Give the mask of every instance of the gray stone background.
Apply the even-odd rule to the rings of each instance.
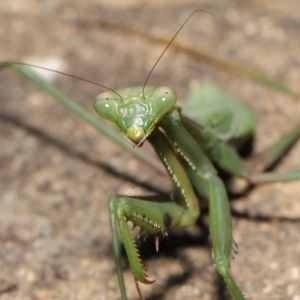
[[[143,194],[152,193],[156,189],[172,193],[172,184],[167,176],[162,175],[113,144],[33,85],[10,71],[1,71],[0,79],[0,299],[30,300],[87,299],[91,300],[120,299],[111,246],[107,200],[113,193],[128,193]],[[13,0],[0,2],[0,61],[20,59],[43,65],[50,61],[52,69],[63,67],[69,73],[99,82],[113,88],[134,85],[141,85],[163,47],[136,36],[96,25],[100,21],[109,21],[154,32],[172,35],[195,8],[202,8],[214,14],[196,14],[180,34],[178,40],[252,68],[283,82],[300,92],[300,5],[298,0],[274,1],[240,1],[144,0],[103,1]],[[231,204],[235,211],[247,216],[233,218],[234,236],[239,246],[239,252],[232,264],[232,272],[240,286],[249,299],[300,299],[300,235],[299,231],[300,209],[300,182],[264,185]],[[159,64],[149,83],[173,86],[181,99],[193,82],[213,82],[235,97],[250,104],[257,113],[259,122],[255,138],[255,149],[262,150],[300,119],[300,103],[291,98],[170,49]],[[156,278],[156,284],[141,287],[147,299],[231,299],[213,267],[209,240],[202,226],[173,231],[169,240],[163,243],[161,254],[145,253],[149,276]],[[58,75],[54,82],[78,101],[92,109],[92,100],[100,91],[98,87]],[[276,169],[285,170],[300,168],[299,142]],[[130,270],[124,256],[124,271],[129,299],[138,299]],[[205,212],[202,220],[208,221]]]

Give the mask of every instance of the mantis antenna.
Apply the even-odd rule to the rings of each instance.
[[[18,65],[23,65],[48,71],[63,75],[93,84],[99,86],[108,90],[116,94],[122,100],[123,98],[119,93],[112,89],[106,86],[90,80],[77,76],[63,72],[44,67],[22,62],[13,62],[7,61],[9,62],[4,62],[0,64],[1,65],[9,65],[13,64]],[[164,54],[171,45],[174,40],[181,31],[186,24],[195,13],[202,12],[209,14],[212,14],[202,9],[197,9],[190,14],[177,31],[167,45],[154,64],[145,80],[142,91],[143,98],[144,96],[144,91],[147,83],[158,63],[161,59]]]
[[[144,98],[144,90],[149,79],[158,63],[161,59],[164,54],[171,45],[174,40],[181,31],[186,24],[189,20],[195,13],[202,12],[209,14],[212,14],[202,9],[197,9],[190,14],[177,31],[167,45],[156,61],[149,73],[143,85],[142,94]]]
[[[73,78],[99,86],[108,90],[118,95],[118,97],[122,100],[123,98],[119,93],[112,89],[106,86],[90,80],[85,79],[81,77],[73,75],[63,72],[35,65],[27,63],[21,62],[4,62],[0,64],[1,65],[12,65],[10,64],[19,65],[23,65],[27,66],[44,70],[56,73]]]

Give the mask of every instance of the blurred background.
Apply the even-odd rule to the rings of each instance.
[[[173,185],[167,176],[156,171],[113,143],[56,102],[47,94],[9,70],[2,70],[0,76],[0,299],[44,300],[57,299],[120,299],[111,246],[107,200],[111,194],[152,194],[158,192],[172,193]],[[274,1],[242,1],[228,0],[222,1],[136,0],[110,1],[11,0],[0,2],[0,61],[20,60],[62,71],[98,82],[114,89],[127,86],[142,85],[151,68],[165,47],[136,32],[141,30],[154,36],[172,36],[192,11],[199,8],[209,12],[195,14],[175,40],[203,53],[208,53],[264,74],[300,92],[300,5],[298,0]],[[265,185],[253,190],[243,198],[232,202],[235,213],[233,220],[234,236],[239,246],[238,254],[232,262],[232,271],[245,295],[250,299],[300,299],[299,279],[300,275],[300,185],[296,182]],[[300,103],[293,98],[214,65],[210,61],[197,59],[170,47],[159,63],[149,81],[150,85],[167,85],[176,89],[180,102],[191,86],[208,82],[216,84],[227,93],[251,106],[257,114],[259,122],[255,136],[255,149],[261,150],[298,122],[300,114]],[[213,267],[210,244],[206,228],[207,216],[205,211],[202,225],[176,231],[163,244],[159,254],[150,251],[144,254],[149,276],[157,278],[155,284],[142,287],[146,299],[232,299]],[[76,100],[92,110],[92,99],[102,91],[99,87],[66,77],[48,73],[49,79]],[[300,169],[299,142],[279,165],[278,170]],[[124,254],[124,271],[129,299],[138,299],[132,276]]]

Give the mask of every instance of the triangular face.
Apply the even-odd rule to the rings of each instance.
[[[119,89],[114,92],[111,91],[103,93],[97,96],[94,102],[94,108],[99,115],[115,123],[126,138],[130,140],[134,147],[141,147],[147,137],[159,121],[174,105],[177,98],[176,93],[173,89],[166,87],[145,87],[144,92],[142,86]]]

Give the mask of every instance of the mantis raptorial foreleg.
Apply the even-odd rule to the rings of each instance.
[[[116,195],[110,198],[109,203],[112,230],[113,234],[113,244],[114,252],[117,264],[119,286],[124,287],[123,275],[120,269],[121,265],[119,243],[117,236],[118,233],[116,227],[118,225],[135,280],[145,283],[153,283],[148,280],[142,263],[139,257],[138,251],[126,221],[131,221],[135,227],[139,226],[142,233],[154,233],[157,237],[157,251],[158,249],[158,237],[167,235],[167,230],[172,227],[177,226],[188,226],[194,223],[200,214],[197,198],[188,177],[178,159],[173,149],[164,135],[158,129],[154,129],[153,133],[149,136],[149,140],[177,186],[177,194],[173,197],[160,196],[148,197],[136,197],[132,198],[123,196]],[[125,289],[121,288],[122,299],[126,299]]]

